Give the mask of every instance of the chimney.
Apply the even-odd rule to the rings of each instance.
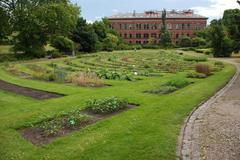
[[[136,15],[136,11],[134,9],[133,14],[134,18]]]

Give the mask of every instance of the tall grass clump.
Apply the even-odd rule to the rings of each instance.
[[[67,77],[66,81],[69,83],[72,83],[78,86],[91,87],[100,87],[104,86],[104,85],[103,81],[99,78],[98,77],[95,73],[89,73],[91,72],[86,73],[84,72],[80,72],[76,74],[73,74]]]

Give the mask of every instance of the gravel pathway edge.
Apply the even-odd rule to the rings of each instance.
[[[186,119],[183,125],[178,139],[177,150],[177,160],[185,160],[200,159],[200,150],[197,142],[192,140],[194,139],[198,139],[199,134],[198,129],[199,125],[197,121],[205,112],[210,106],[218,100],[218,98],[225,94],[228,90],[234,83],[238,77],[240,73],[240,66],[235,63],[231,61],[227,60],[227,62],[228,62],[235,65],[237,69],[236,73],[235,74],[231,80],[220,90],[213,96],[208,100],[202,103],[196,107],[194,109]]]

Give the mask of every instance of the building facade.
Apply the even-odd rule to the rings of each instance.
[[[107,18],[110,23],[110,27],[118,31],[120,35],[127,43],[132,44],[145,44],[152,43],[157,44],[161,43],[160,40],[162,21],[162,11],[147,11],[144,13],[136,13],[135,11],[132,13],[117,14]],[[195,32],[205,28],[207,24],[207,18],[196,14],[191,10],[177,11],[173,10],[171,11],[167,11],[166,20],[166,24],[169,31],[171,35],[172,42],[177,44],[178,39],[183,35],[190,36],[188,37],[193,37]]]

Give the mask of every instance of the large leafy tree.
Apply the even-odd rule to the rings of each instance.
[[[80,12],[80,10],[77,6],[73,5],[67,0],[6,0],[2,0],[0,4],[0,8],[4,8],[10,16],[10,21],[12,25],[14,30],[18,34],[15,38],[15,47],[14,47],[16,51],[20,51],[28,54],[32,56],[41,56],[44,51],[44,46],[47,42],[52,36],[61,35],[68,35],[69,32],[74,29],[76,22]]]
[[[108,51],[113,51],[113,50],[117,49],[118,43],[119,45],[119,38],[115,35],[111,33],[108,33],[106,37],[103,42],[103,50]]]
[[[75,30],[71,33],[72,40],[78,44],[79,44],[79,51],[88,52],[95,52],[97,49],[98,38],[96,32],[95,34],[94,30],[90,24],[87,24],[86,20],[82,19],[84,18],[79,18],[77,22],[77,24]]]
[[[223,20],[222,20],[225,27],[226,25],[227,30],[229,34],[229,36],[233,41],[233,48],[235,52],[236,52],[240,51],[240,10],[238,9],[229,9],[231,10],[226,10],[224,13]]]
[[[230,57],[233,50],[232,49],[232,42],[227,35],[221,20],[213,20],[211,23],[209,31],[209,37],[211,41],[211,44],[213,48],[213,53],[215,57]]]
[[[169,32],[167,28],[166,22],[166,18],[167,14],[166,10],[164,9],[162,13],[162,23],[161,32],[160,41],[162,46],[167,47],[171,45],[172,44],[171,39],[170,33]]]
[[[1,41],[1,40],[5,39],[7,35],[8,35],[10,31],[9,16],[6,11],[7,10],[5,10],[2,8],[0,8],[0,43]]]
[[[94,30],[97,35],[100,42],[101,42],[105,39],[107,35],[107,31],[108,29],[104,22],[102,21],[97,21],[93,23],[92,26]]]

